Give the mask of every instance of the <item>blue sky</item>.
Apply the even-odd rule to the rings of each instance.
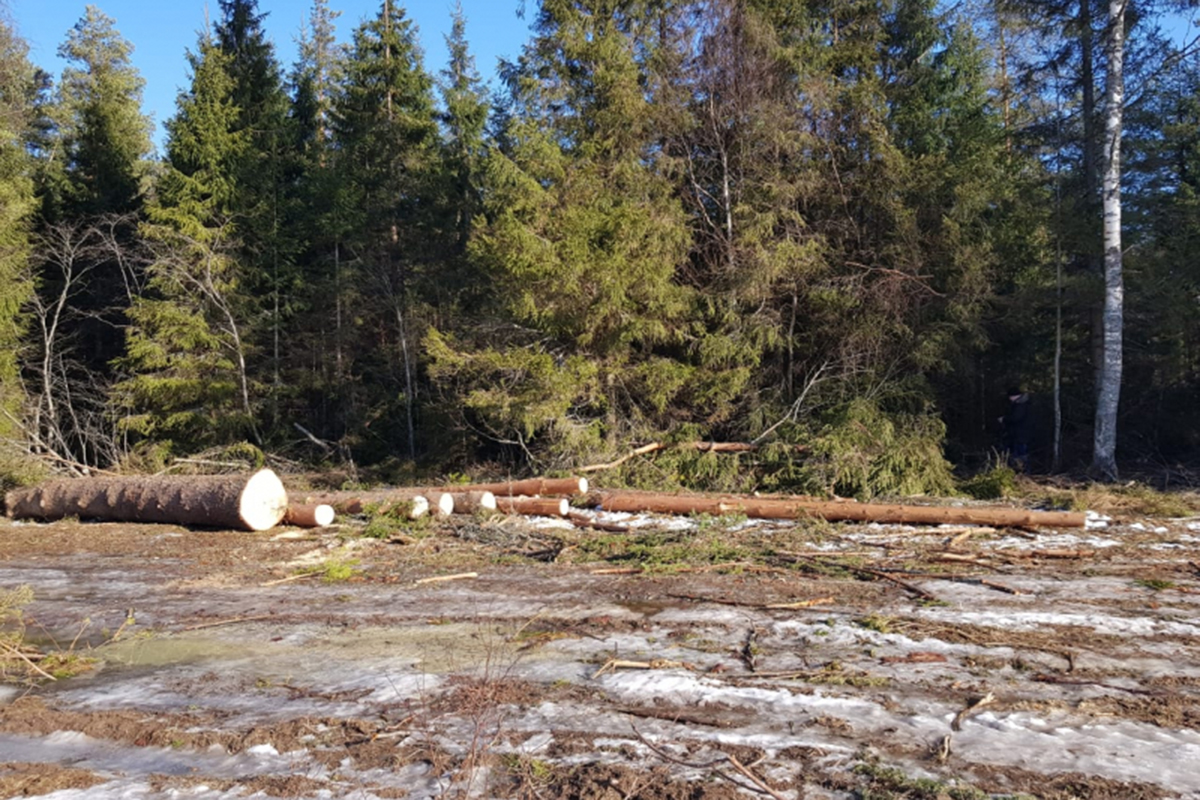
[[[220,12],[217,0],[95,0],[91,3],[116,20],[117,29],[134,45],[133,62],[146,81],[143,108],[157,123],[155,140],[162,145],[162,123],[174,114],[176,94],[189,80],[184,50],[195,47],[198,32],[204,27],[206,6],[214,20]],[[461,0],[467,19],[467,34],[480,74],[493,81],[499,57],[515,58],[529,35],[529,19],[521,20],[516,14],[522,0]],[[86,0],[6,0],[21,33],[31,46],[31,60],[57,77],[64,64],[55,54],[67,32],[85,12]],[[448,59],[443,37],[448,31],[455,0],[399,0],[418,27],[427,70],[437,73]],[[311,0],[259,0],[259,10],[268,14],[264,25],[286,70],[295,59],[298,32],[311,7]],[[330,7],[343,12],[337,21],[339,38],[345,41],[361,20],[375,15],[381,4],[379,0],[331,0]],[[529,9],[537,8],[535,0],[528,0]]]
[[[195,46],[198,32],[204,27],[206,7],[214,19],[219,13],[218,0],[96,0],[92,3],[116,20],[118,30],[134,45],[133,61],[146,81],[143,109],[156,120],[156,142],[162,145],[162,123],[174,114],[176,93],[189,82],[184,50]],[[461,0],[468,22],[468,37],[480,73],[494,84],[498,58],[517,56],[529,35],[529,20],[518,19],[517,8],[527,5],[531,19],[538,0]],[[30,44],[32,60],[58,77],[64,65],[55,52],[69,30],[83,14],[87,0],[6,0],[20,31]],[[417,25],[428,71],[437,73],[448,60],[443,36],[449,29],[454,0],[398,0]],[[313,0],[259,0],[259,10],[269,14],[264,25],[286,70],[295,59],[295,40]],[[343,13],[337,21],[339,37],[345,42],[361,20],[376,15],[382,0],[330,0],[330,7]],[[1179,43],[1196,35],[1192,13],[1165,19],[1167,32]]]

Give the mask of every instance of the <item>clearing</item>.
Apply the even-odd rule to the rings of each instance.
[[[23,653],[62,679],[41,679],[7,646],[0,699],[0,797],[212,799],[241,797],[788,798],[1197,798],[1200,789],[1200,518],[1093,517],[1088,530],[1024,532],[980,528],[776,523],[587,512],[617,530],[589,530],[542,518],[456,518],[383,530],[350,523],[321,531],[213,532],[158,525],[0,522],[0,594],[28,585],[34,597],[23,609]],[[478,576],[420,582],[470,571]]]

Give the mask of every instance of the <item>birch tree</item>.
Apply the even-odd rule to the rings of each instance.
[[[1105,289],[1103,313],[1103,354],[1099,372],[1093,446],[1093,471],[1107,480],[1115,480],[1118,474],[1115,459],[1118,408],[1121,388],[1124,291],[1123,283],[1121,239],[1121,146],[1124,93],[1123,66],[1125,46],[1125,17],[1128,0],[1109,0],[1105,48],[1107,63],[1107,79],[1105,116],[1104,167],[1102,190],[1104,267]]]

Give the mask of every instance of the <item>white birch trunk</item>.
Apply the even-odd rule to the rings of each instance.
[[[1104,169],[1102,190],[1105,293],[1103,316],[1103,351],[1097,395],[1094,435],[1093,470],[1104,479],[1113,480],[1117,477],[1115,455],[1118,411],[1122,374],[1123,292],[1121,229],[1120,158],[1124,96],[1123,66],[1125,13],[1128,0],[1109,0],[1109,7],[1105,47],[1107,59],[1107,95],[1106,99]]]

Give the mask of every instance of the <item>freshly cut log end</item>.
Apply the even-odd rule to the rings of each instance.
[[[366,491],[333,491],[309,494],[303,497],[303,504],[327,504],[333,507],[336,513],[351,515],[369,512],[378,513],[405,513],[409,519],[417,519],[426,515],[437,505],[431,507],[429,490],[406,488]]]
[[[195,525],[256,531],[267,530],[282,521],[288,504],[286,491],[277,475],[268,468],[249,476],[168,476],[110,477],[51,481],[38,486],[9,492],[6,497],[6,511],[10,517],[55,520],[70,516],[97,520]]]
[[[429,510],[436,516],[447,516],[454,513],[456,504],[454,494],[447,492],[431,491],[428,496]]]
[[[447,493],[454,499],[454,514],[469,514],[481,511],[496,511],[496,497],[491,491],[459,491]]]
[[[566,517],[569,511],[569,501],[565,498],[497,497],[497,510],[503,513],[525,515]]]
[[[257,531],[267,530],[280,523],[286,513],[288,504],[286,491],[279,477],[272,470],[264,469],[251,476],[241,493],[238,504],[240,518],[250,530]]]
[[[430,502],[425,496],[417,495],[409,499],[410,506],[408,514],[409,519],[414,520],[424,517],[430,512]]]
[[[294,504],[289,506],[283,520],[284,524],[307,528],[326,527],[334,521],[336,514],[335,509],[329,504]]]

